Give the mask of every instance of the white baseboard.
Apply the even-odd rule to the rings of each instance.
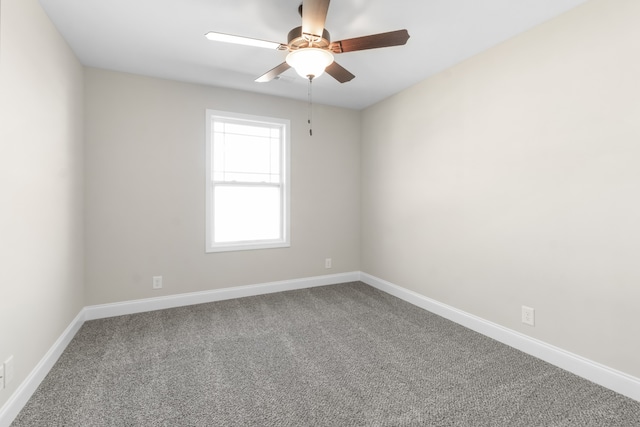
[[[173,295],[168,296],[144,299],[109,304],[97,305],[85,307],[85,320],[91,320],[150,311],[212,302],[258,295],[336,284],[360,280],[360,272],[345,273],[289,280],[206,291]]]
[[[0,427],[8,427],[13,421],[44,379],[84,322],[84,312],[82,309],[66,329],[27,377],[19,386],[6,403],[0,409]]]
[[[525,335],[457,309],[391,283],[365,273],[360,273],[360,280],[365,283],[380,290],[491,338],[545,361],[549,363],[640,402],[640,379],[634,377]]]

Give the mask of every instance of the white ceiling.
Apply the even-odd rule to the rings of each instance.
[[[245,90],[303,100],[307,100],[307,82],[290,69],[277,80],[267,83],[253,82],[257,77],[284,61],[286,52],[209,41],[203,36],[207,31],[214,31],[285,43],[289,30],[302,24],[297,9],[302,0],[39,0],[44,9],[84,65],[163,78]],[[406,28],[411,36],[407,45],[336,55],[336,60],[357,77],[342,85],[326,74],[313,81],[313,96],[316,103],[362,109],[480,52],[587,1],[585,0],[332,0],[325,25],[334,41]]]

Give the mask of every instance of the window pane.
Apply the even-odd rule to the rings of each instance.
[[[215,132],[212,154],[213,156],[214,180],[221,181],[264,182],[275,183],[280,183],[280,146],[279,141],[274,142],[269,138],[255,136],[239,135]],[[264,129],[269,132],[269,128]]]
[[[224,146],[225,164],[225,170],[232,172],[258,173],[269,173],[270,146],[269,141],[263,138],[239,135],[230,135],[226,134]]]
[[[214,186],[214,242],[218,243],[263,240],[276,240],[281,238],[281,194],[279,188],[266,187]]]

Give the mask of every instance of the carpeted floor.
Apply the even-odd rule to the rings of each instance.
[[[370,287],[358,282],[185,307],[86,322],[12,426],[410,426],[640,426],[640,404]]]

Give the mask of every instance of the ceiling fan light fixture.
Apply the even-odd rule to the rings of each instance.
[[[295,69],[298,74],[304,78],[312,79],[318,77],[324,73],[326,67],[333,63],[334,59],[332,53],[328,50],[316,48],[302,48],[289,53],[286,58],[286,62]]]

